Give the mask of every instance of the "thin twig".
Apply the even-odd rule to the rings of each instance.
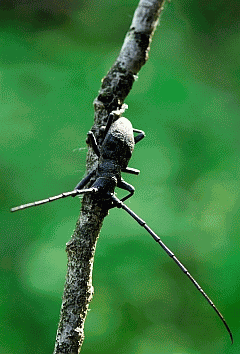
[[[54,354],[75,354],[80,353],[81,348],[84,338],[84,324],[89,304],[93,296],[92,275],[94,256],[97,241],[104,218],[107,215],[108,211],[104,205],[104,201],[95,198],[90,194],[84,196],[82,203],[81,214],[76,226],[74,233],[71,239],[67,244],[66,248],[68,259],[68,267],[62,303],[60,318],[56,339]],[[145,63],[147,59],[152,37],[158,23],[160,14],[163,9],[165,0],[140,0],[134,15],[132,23],[126,36],[120,53],[116,61],[106,76],[103,80],[98,96],[94,101],[95,117],[92,129],[100,145],[103,137],[101,126],[106,125],[108,116],[111,111],[121,107],[126,97],[129,93],[140,69]],[[87,160],[87,170],[89,171],[96,167],[97,161],[97,156],[89,148]]]

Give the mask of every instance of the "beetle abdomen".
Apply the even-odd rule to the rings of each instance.
[[[132,153],[134,149],[134,140],[132,124],[127,118],[122,117],[113,122],[107,133],[101,148],[101,155],[103,159],[107,159],[115,161],[122,167],[120,168],[126,168],[131,157]]]

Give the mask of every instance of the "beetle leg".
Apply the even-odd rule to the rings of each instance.
[[[74,189],[77,190],[75,189],[81,190],[79,189],[83,189],[84,186],[89,182],[91,178],[94,174],[96,171],[95,169],[93,170],[78,183]]]
[[[122,169],[121,170],[121,171],[127,173],[137,175],[141,172],[140,171],[134,168],[127,167]]]
[[[113,121],[114,115],[113,113],[110,113],[108,117],[108,120],[105,128],[104,135],[104,139]]]
[[[87,140],[97,156],[100,157],[100,153],[98,145],[95,137],[92,131],[89,131],[87,134]]]
[[[133,132],[138,133],[138,135],[134,137],[135,144],[140,141],[145,137],[145,132],[141,130],[135,129],[133,129]]]
[[[129,194],[120,200],[123,202],[128,199],[134,194],[135,188],[133,186],[126,182],[121,178],[120,182],[117,184],[117,188],[118,187],[125,190],[129,192]]]

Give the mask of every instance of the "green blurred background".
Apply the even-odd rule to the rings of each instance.
[[[235,342],[232,347],[226,331],[216,314],[174,263],[139,225],[121,210],[112,210],[106,219],[97,245],[93,278],[95,293],[85,325],[85,339],[82,350],[83,354],[108,353],[133,354],[240,353],[239,299],[240,257],[239,243],[240,227],[240,148],[239,143],[240,85],[240,10],[239,1],[174,0],[167,5],[153,39],[149,60],[140,73],[139,77],[126,101],[129,107],[125,115],[132,121],[133,127],[146,131],[146,138],[137,145],[130,166],[141,169],[140,177],[126,175],[126,180],[136,187],[136,194],[127,204],[150,224],[189,270],[224,315],[233,332]],[[53,351],[66,270],[65,244],[70,238],[79,214],[80,201],[70,198],[13,214],[8,211],[11,207],[71,190],[84,175],[86,153],[85,136],[93,122],[93,100],[97,94],[101,80],[117,57],[138,0],[51,1],[5,1],[0,2],[1,35],[0,74],[1,98],[0,104],[1,184],[1,282],[0,293],[1,327],[0,354],[20,354],[24,353],[47,354]]]

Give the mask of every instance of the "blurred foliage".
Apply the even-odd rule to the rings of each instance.
[[[226,331],[214,312],[189,281],[142,229],[121,210],[112,210],[106,219],[97,246],[93,277],[95,293],[86,322],[85,341],[81,353],[167,354],[240,353],[240,328],[237,314],[240,309],[238,282],[240,265],[239,236],[240,224],[239,171],[240,61],[239,53],[240,45],[240,9],[238,0],[223,1],[175,0],[167,5],[152,44],[149,61],[142,70],[126,102],[130,106],[126,114],[136,128],[146,131],[146,137],[136,148],[130,166],[141,169],[141,176],[125,176],[128,181],[136,186],[136,194],[127,204],[147,221],[179,258],[218,306],[233,331],[235,342],[231,347]],[[134,0],[98,1],[4,1],[0,2],[1,34],[0,77],[1,93],[0,108],[1,182],[0,187],[2,207],[1,228],[1,335],[0,350],[2,354],[51,353],[53,349],[66,270],[65,243],[69,240],[79,213],[79,199],[69,199],[10,215],[10,207],[40,199],[72,189],[85,173],[85,136],[93,121],[92,101],[96,97],[101,80],[116,58],[138,1]]]

